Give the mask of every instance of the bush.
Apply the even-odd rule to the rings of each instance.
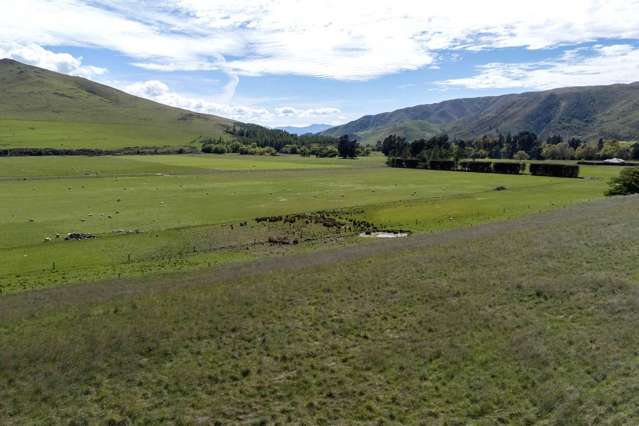
[[[618,195],[626,195],[639,193],[639,168],[634,167],[632,168],[627,168],[623,169],[618,177],[612,178],[609,184],[610,186],[605,195],[609,196]]]
[[[529,159],[529,155],[524,151],[519,151],[513,155],[513,159],[521,161],[524,161]]]
[[[492,162],[484,161],[465,161],[460,163],[460,167],[465,171],[470,172],[489,173],[492,172]]]
[[[315,156],[319,158],[332,158],[337,157],[339,153],[337,149],[338,148],[336,148],[332,146],[324,146],[320,147],[314,151]]]
[[[227,153],[227,149],[225,145],[218,145],[220,144],[212,145],[208,144],[203,146],[202,151],[206,153],[221,154],[225,154]]]
[[[546,163],[530,163],[530,174],[537,176],[545,176],[558,177],[575,178],[579,177],[579,166],[577,165],[558,164]]]
[[[523,171],[525,167],[525,163],[507,162],[493,162],[493,170],[495,173],[508,174],[519,174]]]
[[[240,155],[255,155],[256,153],[256,148],[250,146],[242,145],[241,145],[238,152],[239,152]]]

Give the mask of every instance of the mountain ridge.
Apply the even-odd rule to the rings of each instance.
[[[329,136],[354,135],[364,143],[372,143],[392,133],[412,139],[431,136],[440,133],[448,133],[451,137],[466,138],[476,138],[488,134],[528,131],[533,131],[543,137],[557,134],[567,137],[580,137],[586,139],[594,139],[600,137],[618,139],[639,139],[639,82],[596,86],[578,86],[493,96],[452,99],[431,104],[418,105],[373,115],[367,115],[343,125],[326,130],[322,134]]]

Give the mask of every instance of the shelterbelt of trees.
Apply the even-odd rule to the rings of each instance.
[[[330,157],[354,158],[358,156],[367,156],[371,152],[370,148],[360,146],[357,141],[346,135],[338,138],[313,134],[295,135],[279,129],[269,129],[255,124],[236,124],[226,130],[229,138],[220,137],[216,138],[205,137],[198,140],[202,147],[203,152],[216,154],[237,153],[247,155],[259,155],[298,154],[304,156]]]
[[[535,133],[526,131],[513,135],[482,136],[482,138],[471,140],[450,139],[446,134],[425,139],[418,139],[409,143],[405,138],[394,135],[390,135],[383,140],[377,142],[377,150],[381,151],[388,157],[415,159],[422,161],[441,160],[459,160],[465,158],[477,159],[482,158],[526,160],[530,159],[537,160],[601,160],[611,158],[620,158],[626,160],[639,160],[639,143],[633,143],[614,141],[605,141],[601,138],[596,142],[587,142],[577,138],[565,140],[560,136],[553,136],[543,140],[539,139]]]

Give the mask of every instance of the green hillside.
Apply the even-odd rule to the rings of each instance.
[[[211,115],[200,114],[168,106],[130,95],[119,90],[81,78],[60,74],[3,58],[0,62],[0,148],[28,147],[113,149],[136,146],[187,146],[195,138],[201,135],[217,137],[224,134],[224,127],[233,123],[229,120]]]
[[[601,86],[565,88],[546,91],[490,97],[459,99],[401,109],[391,112],[366,116],[341,126],[334,127],[324,132],[325,135],[338,136],[345,134],[357,135],[363,143],[373,143],[390,134],[397,134],[412,139],[431,136],[444,132],[454,137],[473,138],[487,134],[532,131],[543,137],[558,134],[565,138],[578,137],[585,139],[596,139],[600,137],[608,139],[639,140],[639,83]]]

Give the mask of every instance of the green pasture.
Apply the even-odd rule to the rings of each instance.
[[[639,242],[639,198],[618,197],[483,227],[378,243],[374,251],[361,251],[376,246],[354,246],[314,253],[305,257],[275,259],[265,268],[252,262],[245,268],[229,268],[239,273],[218,278],[217,270],[53,289],[45,293],[24,293],[0,298],[0,423],[10,425],[35,424],[314,424],[543,425],[633,425],[639,418],[638,374],[639,304],[637,293]]]
[[[251,223],[241,238],[255,241],[269,237],[253,226],[252,219],[261,216],[330,210],[371,222],[381,227],[406,229],[417,232],[436,231],[521,216],[602,197],[608,179],[619,171],[610,167],[582,167],[583,179],[570,179],[385,168],[383,158],[377,156],[355,160],[302,158],[297,156],[259,157],[186,155],[180,156],[93,157],[25,157],[0,159],[0,253],[4,261],[0,266],[0,291],[6,292],[145,272],[169,272],[178,269],[272,254],[261,250],[237,251],[235,247],[240,238],[237,225],[245,220]],[[235,228],[224,245],[228,250],[220,249],[217,237],[210,237],[205,244],[193,244],[202,234],[217,235],[216,229],[234,224]],[[68,232],[83,232],[97,235],[94,241],[62,241]],[[354,239],[346,238],[343,243],[352,243]]]
[[[151,146],[159,147],[168,146],[188,146],[201,135],[214,136],[224,136],[223,132],[208,125],[197,126],[190,122],[183,123],[177,122],[172,122],[168,125],[148,125],[143,119],[138,123],[117,123],[58,121],[10,119],[0,119],[0,148],[11,148],[35,147],[44,148],[88,148],[110,150],[128,147]]]

